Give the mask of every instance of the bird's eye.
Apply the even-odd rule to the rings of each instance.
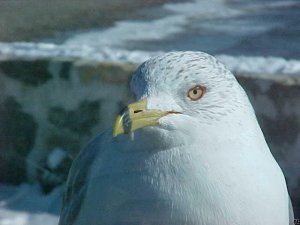
[[[193,101],[199,100],[204,94],[206,90],[206,88],[202,86],[198,85],[190,89],[189,90],[187,94],[188,97]]]

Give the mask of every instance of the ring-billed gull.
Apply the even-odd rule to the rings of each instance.
[[[131,88],[138,101],[127,106],[117,118],[113,129],[108,129],[98,136],[82,151],[74,162],[70,171],[59,225],[134,225],[138,224],[153,225],[216,225],[220,224],[225,225],[287,225],[293,222],[291,204],[289,209],[289,197],[283,173],[270,152],[247,96],[230,71],[213,57],[203,52],[172,52],[149,59],[138,68],[131,81]],[[134,132],[134,137],[127,135]]]

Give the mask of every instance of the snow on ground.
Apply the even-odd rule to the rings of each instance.
[[[0,184],[0,225],[57,225],[58,223],[63,188],[59,187],[53,190],[50,194],[46,195],[42,193],[38,185],[27,184],[23,184],[19,186],[7,185]]]
[[[164,52],[155,52],[141,51],[137,50],[133,51],[124,50],[111,48],[95,49],[91,47],[85,46],[78,47],[52,44],[48,43],[29,43],[25,42],[7,43],[0,43],[0,59],[19,58],[28,60],[30,59],[53,58],[80,59],[85,60],[108,61],[117,62],[136,63],[138,64],[143,62],[149,58]],[[215,56],[231,70],[235,72],[258,73],[272,74],[285,75],[283,74],[292,75],[300,75],[300,60],[289,60],[278,57],[257,57],[241,56],[217,55]]]
[[[15,211],[6,209],[0,209],[0,225],[57,225],[58,223],[58,216],[50,215],[52,214],[43,213],[33,214],[35,213]]]
[[[258,56],[254,57],[221,55],[218,55],[217,58],[223,63],[232,71],[236,72],[257,73],[273,74],[280,75],[288,74],[291,75],[300,75],[300,60],[287,60],[283,58],[275,57],[264,57]]]
[[[100,50],[89,46],[79,46],[79,47],[59,45],[48,43],[33,43],[25,42],[3,43],[0,42],[0,59],[20,58],[25,60],[36,59],[59,58],[74,59],[91,60],[102,61],[125,62],[134,63],[140,63],[146,60],[150,57],[159,53],[159,52],[134,51],[122,50],[120,49],[104,48]]]

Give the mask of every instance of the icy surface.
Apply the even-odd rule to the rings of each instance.
[[[61,207],[61,199],[63,190],[62,186],[57,188],[48,195],[44,195],[41,191],[38,185],[33,185],[25,184],[18,186],[6,185],[0,184],[0,225],[57,225],[58,223],[60,207]]]

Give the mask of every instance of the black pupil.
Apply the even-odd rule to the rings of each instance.
[[[196,89],[195,90],[194,88],[193,93],[195,96],[198,92],[198,90]]]

